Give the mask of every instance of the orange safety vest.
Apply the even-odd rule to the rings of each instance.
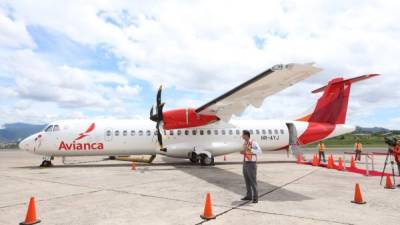
[[[322,144],[318,144],[318,148],[320,152],[323,152],[325,150],[325,146],[322,142]]]
[[[393,148],[393,151],[396,162],[399,163],[400,161],[400,146],[397,146]]]
[[[354,147],[355,145],[355,150],[361,151],[362,149],[362,144],[360,143],[355,143]]]
[[[249,141],[247,144],[246,149],[246,151],[245,149],[243,156],[244,154],[244,161],[252,161],[252,156],[256,154],[248,153],[248,149],[251,149],[252,147],[252,141]]]

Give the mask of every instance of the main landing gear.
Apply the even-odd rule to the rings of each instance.
[[[202,153],[198,154],[194,152],[193,151],[190,155],[189,160],[194,164],[199,164],[203,166],[210,166],[215,165],[214,162],[214,157],[212,156],[210,157],[206,154]]]
[[[53,156],[49,157],[50,156],[45,156],[44,155],[43,160],[40,166],[41,167],[52,167],[53,165],[51,161],[55,158]]]

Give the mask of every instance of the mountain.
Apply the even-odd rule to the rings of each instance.
[[[365,128],[357,126],[355,132],[353,133],[364,133],[368,134],[383,133],[388,133],[393,131],[390,130],[385,128],[379,127]]]
[[[0,142],[4,143],[15,142],[16,142],[29,136],[30,135],[40,131],[46,126],[44,125],[38,125],[23,123],[11,123],[9,124],[4,124],[4,128],[0,129]]]

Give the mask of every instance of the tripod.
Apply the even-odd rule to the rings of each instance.
[[[393,153],[390,147],[389,147],[387,152],[385,162],[382,173],[381,177],[380,184],[382,184],[383,177],[385,172],[388,161],[389,159],[391,166],[393,179],[393,183],[395,186],[395,175],[394,168]]]

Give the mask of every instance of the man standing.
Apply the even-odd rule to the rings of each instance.
[[[243,166],[243,173],[246,185],[247,193],[245,197],[241,200],[253,200],[253,204],[258,202],[258,197],[257,182],[256,178],[257,174],[257,163],[256,165],[258,155],[262,153],[260,146],[254,141],[250,139],[250,132],[247,130],[243,130],[242,137],[244,139],[243,150],[239,153],[243,154],[244,159]]]
[[[355,160],[358,161],[356,160],[360,161],[361,159],[362,145],[360,141],[358,140],[360,139],[357,139],[355,145],[354,144],[355,152]]]
[[[326,149],[325,145],[321,140],[318,145],[319,158],[319,162],[320,162],[322,157],[323,157],[323,162],[326,162],[325,157],[325,149]]]

